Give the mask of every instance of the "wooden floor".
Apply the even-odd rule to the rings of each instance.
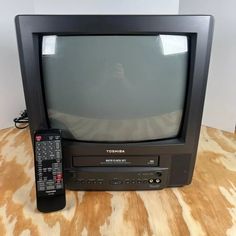
[[[157,235],[169,236],[203,235],[218,236],[227,235],[236,236],[236,135],[209,128],[203,127],[201,133],[197,162],[192,184],[181,188],[166,189],[159,191],[121,192],[77,192],[67,191],[67,205],[63,211],[47,214],[41,214],[36,209],[34,179],[33,157],[29,134],[28,130],[6,129],[0,131],[0,235],[73,235],[104,235],[108,236]]]

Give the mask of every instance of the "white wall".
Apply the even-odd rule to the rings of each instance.
[[[179,8],[180,14],[212,14],[215,18],[215,26],[213,43],[211,60],[205,104],[203,119],[203,124],[225,130],[233,132],[235,128],[236,120],[236,16],[235,12],[236,8],[236,0],[230,0],[225,1],[221,0],[197,0],[199,1],[191,0],[180,0],[180,4]]]
[[[13,125],[12,119],[19,115],[19,112],[25,109],[25,105],[22,86],[18,56],[16,41],[14,21],[14,16],[18,14],[28,13],[29,14],[79,14],[177,14],[178,10],[179,0],[171,0],[167,1],[163,0],[40,0],[19,0],[21,1],[13,0],[0,0],[0,30],[1,34],[0,41],[0,129],[8,127]]]
[[[25,104],[24,99],[20,71],[17,48],[16,41],[15,31],[14,20],[15,15],[22,13],[33,13],[33,4],[31,0],[23,0],[19,1],[9,0],[6,1],[0,0],[0,34],[1,32],[0,41],[0,128],[8,127],[13,125],[13,118],[19,115],[19,112],[25,108]]]
[[[51,14],[49,13],[56,14],[62,14],[66,13],[71,14],[178,14],[179,0],[167,0],[169,1],[163,0],[50,0],[52,1],[46,0],[34,0],[35,10],[36,13]]]

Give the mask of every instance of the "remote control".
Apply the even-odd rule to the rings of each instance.
[[[59,210],[64,208],[66,203],[65,198],[65,190],[63,176],[63,162],[62,158],[61,135],[61,131],[54,129],[50,129],[48,130],[40,130],[35,132],[34,137],[35,171],[36,192],[37,202],[37,209],[42,212],[50,212]]]

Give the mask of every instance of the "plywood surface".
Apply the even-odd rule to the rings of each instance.
[[[236,137],[232,134],[222,132],[214,129],[203,127],[202,129],[197,162],[192,184],[181,188],[166,189],[159,191],[119,192],[76,192],[66,191],[67,203],[66,208],[62,211],[54,213],[42,214],[36,210],[34,180],[33,156],[29,134],[28,130],[6,129],[0,131],[0,235],[104,235],[108,236],[153,235],[173,236],[198,235],[212,235],[216,236],[229,235],[236,236]]]

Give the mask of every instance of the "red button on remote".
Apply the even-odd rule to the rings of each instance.
[[[61,174],[57,174],[57,178],[61,178],[63,176]]]
[[[39,136],[39,135],[35,137],[36,139],[36,141],[41,141],[42,140],[42,136]]]

